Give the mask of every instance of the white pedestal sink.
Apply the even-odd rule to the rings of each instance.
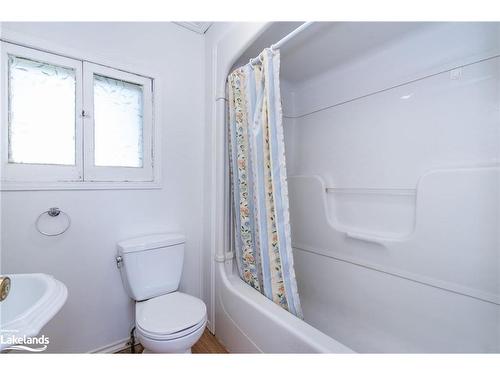
[[[14,346],[12,340],[16,338],[37,336],[44,325],[48,323],[62,307],[66,301],[67,297],[67,289],[65,285],[50,275],[42,274],[11,274],[2,276],[8,276],[11,280],[11,287],[9,295],[4,301],[0,302],[0,351]]]

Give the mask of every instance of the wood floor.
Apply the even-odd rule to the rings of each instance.
[[[192,350],[192,354],[228,354],[227,350],[218,342],[215,336],[210,333],[208,329],[205,329],[204,333],[198,342],[193,345]],[[138,354],[142,353],[143,349],[142,344],[135,344],[135,353]],[[116,353],[123,354],[128,354],[132,353],[131,347]]]
[[[207,328],[200,339],[192,348],[192,353],[199,354],[227,354],[228,352],[216,338]]]

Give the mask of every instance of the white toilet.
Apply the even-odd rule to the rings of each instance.
[[[160,353],[190,353],[193,345],[201,337],[207,322],[206,306],[203,301],[197,298],[177,291],[182,273],[185,239],[183,235],[170,233],[152,235],[131,239],[118,243],[118,253],[117,262],[125,289],[130,297],[135,300],[136,324],[137,337],[147,352]]]

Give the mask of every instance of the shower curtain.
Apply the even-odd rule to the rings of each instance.
[[[231,191],[233,205],[232,216],[234,223],[233,244],[240,276],[248,284],[274,302],[301,319],[302,315],[295,276],[291,243],[288,195],[286,172],[279,76],[280,56],[279,52],[266,49],[259,56],[260,63],[254,65],[248,64],[233,71],[228,78],[230,165]]]

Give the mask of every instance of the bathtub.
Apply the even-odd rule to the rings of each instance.
[[[242,281],[234,270],[232,260],[217,263],[216,334],[219,341],[232,353],[353,353],[352,350],[281,308]]]

